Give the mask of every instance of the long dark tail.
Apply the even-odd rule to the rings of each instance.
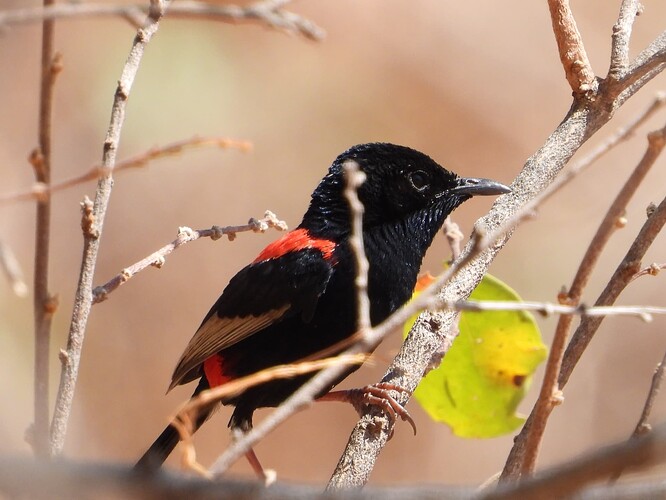
[[[180,439],[179,431],[173,426],[169,424],[139,460],[134,467],[135,470],[143,472],[149,472],[158,470],[177,445]],[[208,408],[202,408],[195,423],[193,432],[196,432],[212,413],[218,405],[216,404]],[[208,389],[209,385],[203,376],[192,397],[194,397],[204,390]]]

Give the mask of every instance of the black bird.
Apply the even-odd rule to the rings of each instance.
[[[505,185],[487,179],[463,178],[443,168],[425,154],[407,147],[384,143],[372,143],[354,146],[338,156],[314,192],[308,209],[299,226],[265,248],[256,259],[233,277],[190,341],[175,368],[169,389],[199,379],[193,397],[207,389],[275,365],[296,362],[343,341],[356,331],[355,261],[349,243],[351,231],[350,210],[344,195],[343,164],[350,159],[356,162],[367,178],[357,191],[364,206],[363,235],[365,250],[369,263],[368,288],[371,324],[378,325],[411,297],[424,255],[448,215],[463,202],[475,195],[498,195],[511,191]],[[235,407],[228,426],[233,429],[250,430],[254,409],[277,406],[314,375],[310,374],[289,379],[274,380],[252,388],[222,402]],[[140,471],[159,468],[178,443],[180,434],[169,424],[136,465]],[[218,405],[213,405],[200,414],[195,424],[196,431]],[[248,457],[256,471],[262,472],[252,452]],[[351,366],[339,382],[359,366]]]

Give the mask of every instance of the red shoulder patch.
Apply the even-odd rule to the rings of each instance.
[[[232,375],[225,373],[225,366],[227,364],[222,355],[216,354],[204,360],[203,367],[204,373],[211,388],[225,384],[234,378]]]
[[[297,229],[289,232],[279,239],[268,245],[252,263],[256,263],[267,260],[277,258],[292,252],[312,248],[320,250],[326,260],[331,258],[336,245],[334,241],[323,239],[313,238],[307,229]]]

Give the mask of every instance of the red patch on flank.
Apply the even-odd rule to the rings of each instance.
[[[324,259],[331,259],[336,243],[330,240],[313,238],[307,229],[296,229],[286,234],[266,247],[252,263],[256,263],[267,260],[277,258],[292,252],[301,250],[314,248],[322,252]]]
[[[216,354],[204,360],[203,367],[206,378],[211,388],[225,384],[235,377],[225,373],[224,368],[226,363],[223,357],[218,354]]]

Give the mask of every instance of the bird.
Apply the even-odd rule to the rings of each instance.
[[[356,261],[350,245],[351,211],[344,195],[344,164],[353,160],[366,178],[356,192],[364,207],[362,222],[363,243],[369,265],[367,290],[370,306],[370,324],[378,325],[410,299],[426,252],[448,215],[463,202],[476,195],[500,195],[511,191],[506,185],[488,179],[461,177],[441,166],[427,155],[409,147],[379,142],[353,146],[338,156],[312,194],[310,203],[299,225],[263,249],[256,258],[233,277],[191,338],[175,367],[168,390],[199,379],[192,398],[203,391],[273,366],[297,362],[350,338],[357,330],[357,295],[355,291]],[[257,408],[278,406],[314,375],[308,374],[286,379],[272,380],[222,400],[222,404],[235,406],[228,425],[233,431],[248,432],[252,427],[253,413]],[[171,423],[164,430],[135,465],[139,471],[156,471],[177,445],[181,436]],[[408,418],[406,411],[393,403],[386,405],[386,387],[369,386],[359,394],[368,394],[390,411],[395,410],[402,418]],[[201,410],[194,423],[195,432],[220,405],[214,404]],[[354,364],[320,396],[324,399],[336,399],[330,389],[359,367]],[[246,456],[258,475],[265,474],[251,449]],[[347,393],[351,402],[359,405],[358,391]],[[337,399],[345,400],[344,391],[334,391],[342,396]]]

